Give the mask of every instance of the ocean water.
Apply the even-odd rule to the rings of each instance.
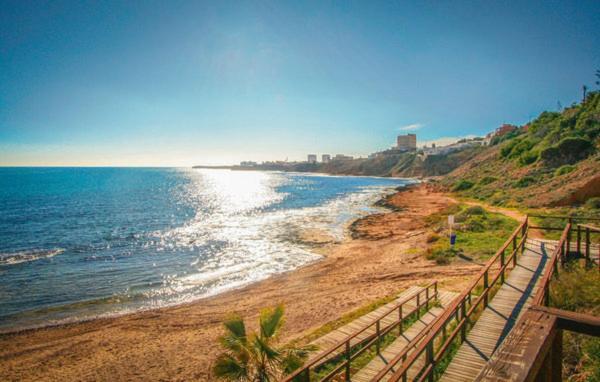
[[[317,230],[342,240],[348,221],[374,211],[373,203],[384,194],[409,182],[401,179],[361,177],[344,177],[268,172],[187,169],[113,168],[0,168],[0,332],[117,314],[192,301],[261,280],[274,274],[290,270],[319,259],[310,246],[297,239],[304,230]]]

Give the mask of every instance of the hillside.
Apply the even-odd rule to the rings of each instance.
[[[226,167],[235,170],[252,170],[275,171],[306,172],[324,173],[338,175],[374,176],[389,177],[424,177],[439,176],[447,174],[463,163],[473,158],[485,149],[478,146],[461,149],[445,155],[432,155],[425,157],[415,152],[393,153],[378,156],[374,158],[361,158],[350,160],[335,160],[328,163],[286,162],[275,162],[259,164],[254,166],[236,166]],[[194,166],[200,169],[204,166]]]
[[[461,195],[479,199],[498,205],[534,207],[561,206],[584,203],[591,198],[600,197],[600,92],[590,93],[585,103],[574,105],[560,112],[545,112],[528,125],[508,134],[493,139],[489,148],[481,152],[455,169],[442,180],[443,185]]]

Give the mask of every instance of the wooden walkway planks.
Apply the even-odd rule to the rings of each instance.
[[[365,382],[369,381],[380,371],[384,368],[388,361],[392,359],[404,349],[406,345],[422,331],[427,325],[444,312],[445,308],[450,304],[457,295],[457,293],[444,291],[439,291],[439,299],[441,306],[437,306],[432,308],[417,321],[407,328],[404,333],[388,346],[375,358],[359,371],[356,375],[352,376],[351,380],[357,382]],[[415,364],[418,369],[422,366],[422,360],[418,360]],[[409,378],[413,377],[409,370]],[[387,378],[382,379],[387,381]]]
[[[440,381],[449,382],[468,382],[473,381],[484,367],[491,356],[511,330],[520,315],[530,305],[536,284],[543,273],[549,257],[551,244],[536,240],[527,242],[525,252],[519,257],[517,266],[510,272],[504,283],[490,302],[467,336],[466,341],[462,344],[442,376]]]
[[[400,294],[396,300],[384,305],[373,311],[356,319],[349,323],[315,340],[311,344],[317,346],[321,352],[329,349],[342,341],[348,336],[360,330],[371,323],[377,318],[384,314],[395,305],[407,298],[414,295],[418,292],[423,291],[424,287],[412,286]],[[375,333],[375,327],[366,330],[351,340],[351,347],[362,342]],[[412,299],[403,306],[403,312],[408,312],[412,310],[416,307],[416,301]],[[399,318],[391,314],[382,321],[382,328],[387,326]],[[327,359],[331,359],[345,349],[342,345],[339,350],[331,354]],[[313,359],[321,354],[319,352],[313,352],[309,359]]]

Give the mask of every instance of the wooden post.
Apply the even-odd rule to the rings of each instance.
[[[551,355],[551,382],[562,382],[562,371],[563,351],[562,334],[562,330],[557,329],[556,335],[553,342],[552,346]]]
[[[310,382],[310,368],[306,368],[305,376],[304,378],[304,382]]]
[[[586,238],[585,255],[587,260],[589,261],[590,259],[590,229],[586,227]]]
[[[380,320],[377,320],[376,323],[376,333],[377,337],[376,346],[377,354],[381,353],[380,352],[380,340],[381,336],[380,331]]]
[[[438,298],[438,288],[437,279],[434,283],[434,289],[435,297]]]
[[[465,300],[462,301],[461,310],[461,314],[464,321],[463,325],[461,328],[461,340],[464,342],[466,338],[466,328],[467,324],[466,317],[466,313]]]
[[[345,380],[347,381],[351,381],[350,376],[350,360],[351,356],[350,351],[350,343],[348,340],[345,345],[345,355],[346,359],[345,376]]]
[[[403,333],[403,305],[400,305],[399,308],[399,335],[402,335]]]
[[[421,309],[420,302],[420,292],[418,292],[416,296],[417,307],[417,311],[416,312],[417,318],[420,317],[420,307]]]
[[[425,304],[427,311],[429,308],[429,287],[427,287],[425,291],[426,293],[426,300]]]
[[[484,307],[488,307],[488,303],[489,293],[486,293],[489,287],[488,282],[488,270],[486,270],[484,274],[484,288],[483,293],[485,293],[484,296]]]
[[[571,229],[569,228],[567,235],[567,243],[566,247],[567,247],[565,254],[565,257],[568,258],[571,250]],[[572,218],[569,218],[568,223],[572,228]]]
[[[504,249],[501,253],[500,259],[501,271],[501,283],[504,283],[505,279],[504,265],[505,263],[505,253]],[[516,256],[516,251],[513,249],[514,256]],[[514,240],[513,243],[514,245]]]
[[[427,361],[426,366],[429,365],[434,365],[433,343],[433,340],[427,344],[426,355]],[[434,376],[433,367],[432,370],[429,372],[428,379],[429,382],[434,382]]]
[[[577,251],[578,255],[581,255],[581,229],[580,225],[577,225]]]

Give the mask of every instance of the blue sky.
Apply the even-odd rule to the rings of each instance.
[[[600,67],[600,1],[473,2],[335,1],[245,1],[33,2],[0,0],[0,165],[160,165],[227,164],[242,160],[303,159],[307,153],[340,153],[363,155],[392,146],[396,134],[414,131],[421,143],[446,137],[482,135],[505,122],[524,123],[542,111],[580,100],[582,84],[594,85],[594,71]]]

